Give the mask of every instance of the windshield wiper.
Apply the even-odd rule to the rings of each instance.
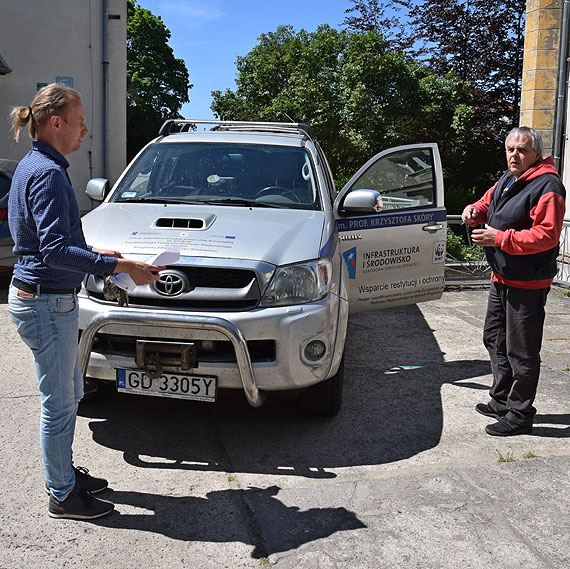
[[[196,200],[173,199],[153,197],[144,198],[133,198],[117,200],[117,203],[149,203],[172,204],[199,205],[205,204],[210,205],[238,205],[250,207],[283,208],[286,208],[286,205],[276,204],[239,198],[227,198]]]
[[[148,203],[171,204],[200,204],[205,202],[198,200],[189,200],[173,199],[153,197],[147,198],[140,198],[118,199],[117,203]]]
[[[284,205],[257,201],[240,198],[220,198],[218,199],[211,199],[205,200],[200,203],[205,203],[213,205],[240,205],[252,207],[284,208],[288,206]]]

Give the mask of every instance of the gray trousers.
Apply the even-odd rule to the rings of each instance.
[[[490,390],[491,401],[488,406],[497,413],[507,412],[505,418],[514,425],[531,426],[536,410],[533,404],[536,394],[540,371],[540,354],[545,314],[544,308],[550,288],[531,290],[512,287],[492,281],[489,296],[483,336],[484,344],[489,353],[493,377],[493,384]]]

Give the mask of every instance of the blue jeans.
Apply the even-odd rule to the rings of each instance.
[[[8,297],[8,310],[21,338],[32,351],[41,395],[41,417],[40,436],[41,448],[47,486],[54,497],[61,501],[67,497],[75,485],[75,476],[72,463],[72,449],[78,404],[83,395],[83,380],[78,359],[78,306],[76,294],[35,294],[30,298],[17,296],[18,290],[11,284]]]

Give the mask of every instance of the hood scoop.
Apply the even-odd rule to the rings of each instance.
[[[167,218],[159,218],[155,224],[156,227],[165,228],[171,228],[196,229],[203,229],[204,225],[204,220],[198,219]]]
[[[215,219],[215,215],[207,215],[201,218],[197,217],[188,218],[186,217],[162,217],[157,219],[154,224],[155,228],[178,229],[203,230],[211,226]]]

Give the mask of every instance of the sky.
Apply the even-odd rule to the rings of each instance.
[[[235,63],[237,56],[245,56],[256,44],[260,34],[275,31],[279,25],[292,25],[296,31],[303,29],[313,31],[321,24],[326,23],[337,29],[346,17],[345,10],[354,5],[348,0],[137,0],[138,5],[149,10],[156,16],[160,16],[171,33],[170,45],[173,49],[175,57],[184,60],[190,75],[190,82],[193,86],[189,93],[190,103],[183,105],[182,114],[185,118],[208,120],[214,118],[210,108],[212,90],[235,89],[236,68]]]

